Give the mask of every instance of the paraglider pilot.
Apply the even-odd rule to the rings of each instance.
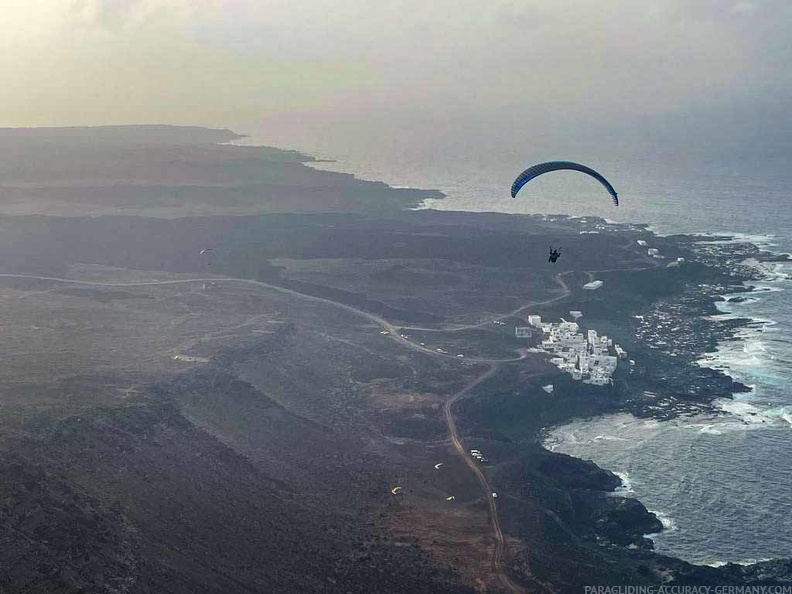
[[[560,251],[556,249],[553,249],[551,245],[548,262],[555,263],[560,256]]]

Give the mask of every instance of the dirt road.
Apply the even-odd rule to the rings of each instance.
[[[495,539],[495,547],[492,558],[492,568],[503,584],[509,591],[521,594],[525,591],[512,581],[504,572],[502,566],[502,559],[505,548],[505,540],[500,526],[496,500],[493,490],[486,477],[479,467],[467,453],[460,440],[453,414],[454,405],[469,394],[473,388],[485,381],[497,371],[497,364],[489,363],[486,371],[458,392],[445,401],[443,412],[452,444],[458,454],[475,476],[484,491],[489,508],[489,516]]]

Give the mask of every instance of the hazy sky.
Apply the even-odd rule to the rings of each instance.
[[[167,123],[238,127],[284,114],[353,119],[360,125],[402,126],[438,118],[452,121],[474,117],[497,123],[532,118],[539,130],[552,121],[619,127],[674,118],[700,119],[714,129],[724,126],[768,128],[767,120],[786,110],[792,96],[792,3],[787,0],[538,0],[507,1],[431,0],[156,0],[5,0],[0,7],[0,83],[2,90],[1,126]]]

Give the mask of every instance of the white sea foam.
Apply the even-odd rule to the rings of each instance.
[[[724,565],[732,564],[744,566],[770,561],[773,559],[769,558],[763,558],[761,559],[749,559],[741,561],[715,561],[702,563],[700,564],[716,568],[726,566]]]
[[[717,402],[722,410],[731,414],[742,417],[759,414],[760,409],[750,403],[731,400],[722,400]]]
[[[611,495],[613,496],[626,497],[634,495],[632,484],[630,481],[628,472],[619,472],[617,471],[613,473],[619,477],[621,481],[621,485],[615,488]]]
[[[738,301],[732,301],[727,299],[726,303],[734,304],[736,303],[742,306],[750,305],[761,301],[761,298],[751,297],[745,297]]]
[[[643,435],[661,428],[661,422],[654,419],[640,419],[628,413],[611,415],[604,415],[584,420],[574,421],[566,425],[555,427],[546,433],[543,445],[546,449],[553,451],[562,445],[575,446],[598,442],[626,442],[630,439],[609,433],[598,433],[592,436],[585,430],[593,424],[607,422],[608,429],[621,433],[637,431]]]
[[[719,423],[688,423],[685,428],[696,430],[704,434],[721,435],[722,432],[719,428]]]
[[[790,280],[790,275],[787,269],[786,263],[782,262],[768,262],[760,261],[754,258],[748,258],[740,262],[742,266],[752,269],[761,274],[765,281],[777,281]]]
[[[736,379],[743,382],[763,370],[768,370],[776,366],[776,354],[768,341],[772,339],[765,333],[775,331],[776,322],[757,318],[751,318],[749,323],[753,326],[740,329],[731,341],[725,341],[718,344],[715,351],[706,354],[696,361],[699,366],[719,370]],[[725,314],[720,320],[733,319],[742,319],[742,317]]]
[[[740,244],[749,243],[761,249],[771,248],[777,246],[777,236],[773,234],[753,234],[739,233],[728,231],[722,232],[712,232],[697,234],[698,236],[708,238],[696,243],[707,244]]]
[[[792,427],[792,406],[782,406],[778,407],[770,408],[764,411],[764,415],[769,419],[778,422],[786,423],[787,426]]]
[[[770,406],[762,404],[755,400],[747,400],[750,396],[745,399],[718,399],[713,404],[728,415],[710,423],[700,424],[691,424],[690,428],[697,428],[700,432],[718,435],[732,431],[744,431],[758,429],[772,429],[787,428],[792,426],[792,407],[784,406]]]
[[[748,291],[723,295],[725,301],[719,301],[714,304],[720,313],[707,319],[718,321],[741,319],[747,320],[747,326],[737,330],[733,339],[719,343],[715,352],[708,353],[696,362],[701,366],[719,370],[741,381],[747,375],[752,375],[765,368],[771,368],[776,356],[763,335],[768,332],[776,332],[777,321],[759,316],[747,314],[747,310],[762,306],[762,300],[755,295],[774,293],[785,290],[783,286],[779,286],[788,276],[779,277],[774,280],[758,283],[744,283]],[[729,299],[739,299],[734,302]]]
[[[758,284],[750,284],[751,292],[761,293],[776,292],[781,292],[785,290],[784,288],[776,285]]]
[[[671,517],[664,513],[660,511],[654,510],[646,510],[654,514],[661,523],[665,532],[674,532],[677,530],[677,526],[675,522]],[[651,533],[649,534],[645,534],[644,537],[654,540],[660,533]]]

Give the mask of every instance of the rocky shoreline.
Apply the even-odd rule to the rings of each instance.
[[[765,263],[788,261],[788,257],[764,252],[749,244],[727,244],[722,256],[713,249],[699,250],[699,236],[656,237],[639,233],[640,238],[659,248],[669,262],[682,257],[686,262],[671,273],[661,267],[648,272],[603,274],[609,298],[619,301],[582,318],[593,327],[606,327],[607,333],[624,346],[636,365],[631,370],[620,364],[612,387],[600,390],[573,381],[564,374],[553,372],[528,381],[518,373],[464,408],[463,417],[475,433],[487,439],[503,440],[518,452],[507,467],[497,469],[495,480],[498,488],[535,499],[571,533],[555,542],[556,547],[573,546],[582,566],[577,574],[574,562],[556,573],[549,558],[519,555],[514,567],[522,560],[533,568],[544,567],[548,579],[567,584],[564,590],[577,591],[580,583],[593,583],[595,574],[610,581],[615,574],[622,575],[622,583],[672,583],[676,585],[763,585],[792,583],[792,562],[782,559],[747,565],[729,564],[719,567],[699,566],[654,552],[651,536],[664,530],[662,522],[637,499],[620,495],[621,478],[589,461],[545,450],[542,446],[549,430],[573,419],[626,412],[640,418],[664,421],[683,416],[726,414],[715,402],[752,389],[717,370],[698,365],[700,359],[753,323],[750,319],[713,319],[719,312],[714,304],[730,295],[751,291],[750,282],[762,279],[762,267],[741,265],[747,257]],[[623,568],[615,573],[603,570],[591,573],[591,565],[583,562],[593,551]],[[539,389],[545,383],[555,384],[554,399],[544,398]],[[539,546],[539,540],[522,534],[528,550]],[[520,418],[523,426],[516,431],[506,417]],[[506,515],[517,523],[520,513],[507,507]],[[564,311],[549,308],[550,319]],[[636,239],[635,229],[626,229],[627,236]],[[487,407],[498,409],[498,414],[488,413]]]

